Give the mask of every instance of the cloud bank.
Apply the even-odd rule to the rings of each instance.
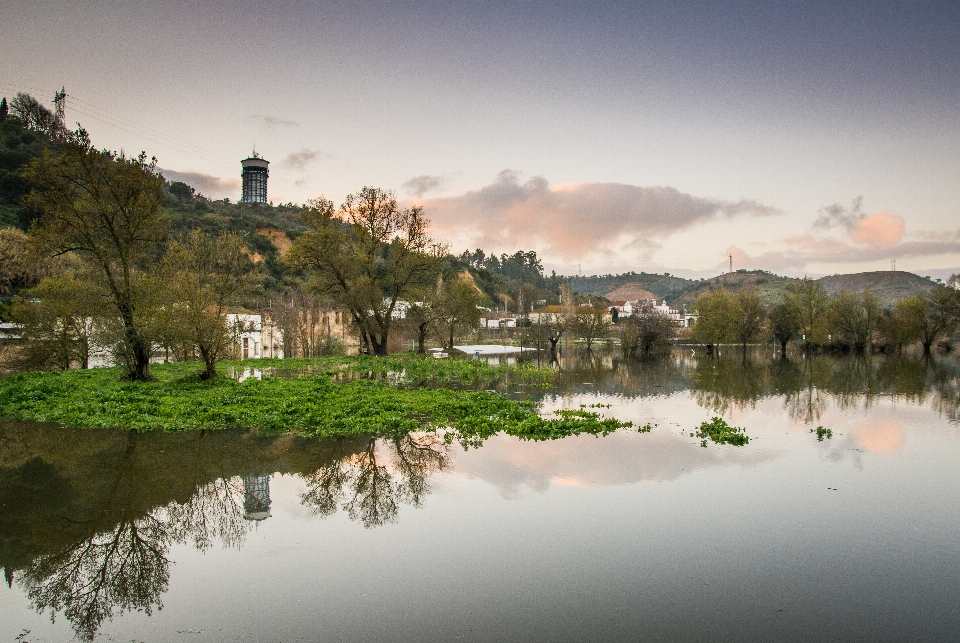
[[[223,179],[222,177],[195,172],[186,172],[169,169],[160,169],[161,174],[169,181],[180,181],[192,187],[198,192],[209,198],[239,198],[242,186],[240,178]]]
[[[821,208],[810,232],[780,239],[780,249],[767,251],[754,255],[735,245],[730,245],[723,256],[732,255],[736,265],[752,268],[778,271],[803,269],[812,264],[820,266],[865,263],[960,254],[960,231],[919,231],[912,234],[910,240],[905,240],[906,224],[903,217],[889,210],[870,215],[863,210],[863,197],[857,197],[849,208],[836,204]],[[724,268],[726,260],[716,263],[716,268]]]
[[[617,183],[580,183],[551,186],[543,177],[534,177],[522,183],[516,171],[504,170],[489,186],[454,197],[428,199],[420,201],[439,236],[450,237],[493,251],[530,247],[569,260],[611,250],[657,248],[663,239],[680,230],[716,219],[743,216],[768,216],[780,213],[777,209],[749,200],[730,202],[693,196],[669,187],[657,186],[644,187]]]

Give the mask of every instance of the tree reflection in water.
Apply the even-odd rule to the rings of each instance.
[[[8,583],[18,582],[37,611],[66,616],[79,640],[92,640],[103,622],[122,612],[160,610],[170,576],[170,547],[187,543],[203,553],[216,545],[240,548],[254,523],[269,516],[264,505],[249,511],[250,481],[269,484],[270,472],[295,473],[308,482],[302,501],[318,514],[328,515],[341,506],[351,518],[371,527],[395,521],[401,503],[419,507],[429,492],[428,476],[447,467],[450,447],[439,434],[414,434],[385,438],[372,437],[301,439],[290,435],[274,437],[228,431],[192,434],[142,434],[118,431],[80,431],[10,422],[0,424],[0,501],[5,510],[0,517],[0,560]],[[266,497],[267,488],[255,491]]]
[[[329,516],[342,507],[351,519],[360,521],[368,528],[396,521],[400,503],[420,507],[429,490],[428,479],[430,474],[444,470],[449,462],[449,446],[439,434],[409,434],[403,436],[383,439],[369,438],[366,448],[354,456],[333,462],[304,477],[309,488],[301,497],[302,502],[316,515]]]
[[[100,533],[54,554],[40,557],[27,568],[23,582],[30,600],[38,611],[51,610],[51,619],[59,610],[70,621],[78,639],[91,641],[103,621],[113,616],[115,610],[124,611],[138,610],[150,614],[153,608],[162,609],[161,596],[168,586],[170,562],[167,557],[170,542],[169,533],[163,520],[151,515],[139,520],[120,522],[113,531]]]
[[[878,397],[903,399],[918,404],[924,404],[932,397],[933,408],[950,419],[956,420],[960,403],[958,396],[960,369],[955,359],[923,357],[914,358],[861,355],[838,357],[824,355],[806,356],[799,360],[771,359],[756,355],[745,361],[736,356],[705,358],[697,362],[690,379],[691,392],[699,405],[718,413],[725,413],[732,408],[752,407],[761,400],[773,396],[783,396],[785,409],[794,421],[810,424],[819,421],[830,401],[841,409],[870,407]]]

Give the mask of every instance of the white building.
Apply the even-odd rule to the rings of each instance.
[[[282,332],[268,320],[265,321],[263,315],[238,309],[226,314],[226,323],[234,338],[234,352],[239,359],[272,358],[284,358]]]

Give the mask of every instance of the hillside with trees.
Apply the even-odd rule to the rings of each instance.
[[[627,272],[615,275],[611,274],[595,276],[581,276],[569,277],[569,282],[574,291],[582,295],[597,295],[604,296],[622,287],[633,284],[656,295],[656,297],[673,302],[681,296],[695,281],[673,276],[668,273],[662,274],[639,272]]]
[[[762,337],[822,346],[842,342],[860,351],[879,338],[884,346],[902,347],[916,341],[927,350],[952,333],[957,319],[955,290],[906,272],[879,272],[801,280],[746,269],[699,281],[643,272],[575,278],[546,273],[535,251],[488,256],[481,248],[452,256],[445,245],[429,236],[429,212],[402,207],[393,192],[365,187],[338,205],[322,198],[306,204],[248,204],[209,199],[185,183],[166,180],[145,152],[135,157],[96,148],[82,128],[68,133],[40,102],[21,94],[0,112],[0,321],[15,321],[25,334],[24,368],[85,368],[92,345],[109,346],[132,379],[149,379],[150,352],[159,346],[175,359],[203,359],[203,378],[215,376],[215,362],[226,354],[225,311],[236,308],[267,313],[282,331],[285,355],[306,357],[337,349],[314,328],[334,312],[368,353],[382,355],[399,348],[398,334],[423,350],[428,337],[451,347],[457,336],[470,335],[479,325],[480,308],[491,308],[515,317],[518,330],[532,323],[524,317],[538,310],[538,328],[551,343],[581,341],[588,348],[599,340],[617,340],[625,354],[653,352],[689,330],[681,309],[645,304],[618,321],[606,299],[660,299],[700,316],[694,337],[707,345],[735,342],[744,346]]]
[[[662,275],[630,272],[619,275],[609,275],[589,277],[570,277],[569,281],[575,291],[582,295],[597,294],[610,299],[626,299],[620,295],[626,292],[645,290],[675,306],[689,309],[700,295],[722,287],[732,294],[744,289],[755,290],[764,304],[771,305],[777,302],[788,285],[799,280],[760,270],[751,271],[742,269],[731,273],[725,273],[709,279],[691,280],[666,274]],[[897,301],[917,294],[930,292],[937,283],[929,278],[902,271],[878,271],[845,275],[833,275],[820,279],[829,294],[834,295],[843,290],[859,292],[869,290],[875,294],[884,307],[890,307]]]
[[[819,280],[829,294],[834,295],[844,290],[855,292],[871,291],[878,298],[883,306],[887,307],[892,306],[895,302],[915,295],[920,293],[927,294],[938,284],[928,277],[921,277],[913,273],[902,271],[878,271],[851,274],[835,275],[824,277]]]

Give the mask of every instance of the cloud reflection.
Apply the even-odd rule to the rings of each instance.
[[[568,437],[557,441],[533,443],[502,435],[487,439],[482,448],[457,456],[454,470],[462,475],[483,480],[498,488],[503,497],[512,498],[521,496],[524,487],[537,492],[545,492],[552,486],[606,486],[675,480],[694,471],[712,467],[733,465],[752,466],[777,457],[777,453],[755,449],[703,449],[698,441],[661,431],[648,434],[639,434],[626,430],[600,438],[585,435]]]

